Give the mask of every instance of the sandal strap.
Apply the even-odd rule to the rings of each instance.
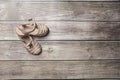
[[[39,43],[36,41],[35,41],[33,46],[30,50],[31,53],[33,54],[37,52],[38,54],[38,52],[41,48],[39,47],[41,47]]]
[[[36,34],[41,36],[45,34],[46,34],[47,30],[46,25],[42,24],[40,24],[38,28],[38,33]]]
[[[30,36],[28,36],[30,40],[28,43],[25,42],[23,38],[21,38],[24,43],[25,47],[30,48],[31,45],[33,45],[33,38]]]
[[[26,44],[24,42],[25,47],[28,51],[29,52],[32,54],[35,54],[40,52],[41,51],[41,47],[38,41],[37,41],[32,38],[31,38],[30,42]],[[31,48],[31,46],[32,46],[32,47]]]
[[[29,31],[25,31],[25,29],[23,28],[18,27],[21,32],[25,35],[26,35],[34,31],[36,27],[35,28],[36,24],[37,23],[35,23],[34,22],[35,26],[23,24],[22,27],[28,27],[26,26],[34,27]]]

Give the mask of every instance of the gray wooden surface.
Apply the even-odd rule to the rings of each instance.
[[[120,21],[120,3],[118,2],[1,2],[0,5],[1,3],[0,9],[1,7],[0,16],[0,20],[26,20],[30,18],[34,18],[36,20],[59,20],[63,21],[65,20],[74,21],[78,20],[76,21]]]
[[[115,41],[110,42],[104,41],[105,42],[95,41],[39,41],[42,45],[43,49],[43,53],[39,56],[34,56],[28,53],[24,48],[22,42],[18,41],[0,41],[0,45],[4,45],[2,46],[0,46],[1,51],[0,52],[0,60],[91,60],[108,59],[120,59],[120,42],[117,41],[113,42]]]
[[[43,21],[45,22],[37,22],[39,23],[43,23],[47,25],[48,27],[49,25],[50,33],[50,34],[44,38],[36,38],[39,40],[120,40],[120,22],[74,22],[68,21],[70,22],[60,21],[45,21],[47,22]],[[24,21],[22,22],[11,22],[13,23],[1,22],[0,25],[0,40],[19,40],[19,39],[16,34],[15,29],[17,26],[23,23],[25,23]]]
[[[0,57],[0,80],[13,79],[68,79],[74,79],[97,80],[120,80],[120,0],[0,0]],[[36,23],[45,23],[50,29],[50,33],[47,37],[43,38],[35,38],[41,43],[43,48],[43,52],[41,55],[35,56],[28,53],[23,46],[22,42],[20,41],[15,32],[15,28],[19,25],[23,23],[29,23],[25,20],[32,18],[38,22]]]
[[[36,22],[39,23],[43,23],[47,25],[48,27],[49,25],[50,33],[48,36],[41,38],[39,37],[36,39],[41,40],[120,40],[120,22],[75,22],[67,21],[69,22],[61,21],[45,21],[47,22],[43,21],[45,22]],[[15,29],[18,26],[23,23],[27,23],[29,22],[24,22],[24,21],[22,22],[1,22],[0,25],[0,40],[19,40],[19,39],[16,34]]]
[[[29,2],[34,2],[38,1],[43,2],[49,1],[52,2],[50,1],[55,2],[59,1],[57,2],[63,1],[79,1],[77,2],[82,1],[91,1],[89,2],[94,1],[120,1],[120,0],[0,0],[3,1],[7,1],[5,2],[9,1],[13,2],[12,1],[16,2],[20,1],[19,2],[25,1],[26,2],[31,1]]]
[[[39,78],[44,79],[71,79],[94,78],[120,78],[120,60],[109,60],[105,61],[101,60],[103,61],[0,61],[0,64],[3,64],[0,67],[0,76],[1,74],[0,78],[19,79],[41,79]]]

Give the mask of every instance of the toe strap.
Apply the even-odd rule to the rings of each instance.
[[[46,25],[44,24],[39,24],[38,31],[37,35],[42,36],[46,35],[48,33],[48,29]]]
[[[18,35],[24,34],[22,35],[27,35],[35,30],[36,27],[31,24],[32,25],[26,24],[24,24],[18,27],[19,32]],[[30,30],[26,30],[30,28],[31,28]],[[20,32],[21,32],[21,33],[20,34]]]
[[[31,54],[36,54],[34,55],[39,54],[41,53],[41,49],[42,49],[40,44],[36,41],[35,42],[35,43],[32,49],[31,50]]]

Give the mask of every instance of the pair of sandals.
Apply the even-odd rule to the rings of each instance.
[[[42,24],[37,24],[34,22],[35,23],[27,24],[23,24],[16,28],[16,32],[17,34],[20,38],[24,44],[25,47],[29,53],[36,55],[40,54],[42,52],[42,48],[39,42],[34,39],[33,40],[33,36],[37,36],[41,37],[45,36],[49,33],[49,29],[46,25]]]

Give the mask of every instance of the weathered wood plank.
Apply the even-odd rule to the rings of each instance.
[[[90,78],[90,79],[87,78],[84,78],[84,79],[75,79],[75,80],[120,80],[120,78]],[[9,80],[24,80],[24,79],[9,79]],[[33,79],[25,79],[25,80],[33,80]],[[61,79],[55,79],[55,80],[61,80]],[[62,79],[62,80],[68,80],[68,79]],[[42,80],[42,79],[37,79],[37,80]],[[44,79],[44,80],[48,80],[48,79]],[[49,79],[49,80],[53,80],[53,79]],[[70,80],[70,79],[69,80]]]
[[[39,23],[43,23],[47,25],[50,29],[50,34],[47,36],[43,38],[38,38],[38,40],[120,40],[120,22],[58,22],[52,21],[54,22],[37,22]],[[18,22],[14,23],[6,23],[2,22],[4,23],[0,23],[0,40],[19,40],[17,35],[15,31],[15,28],[20,24],[22,24]]]
[[[72,79],[89,78],[120,78],[120,60],[110,60],[106,61],[0,61],[0,78],[15,79]]]
[[[67,1],[79,1],[77,2],[82,1],[120,1],[118,0],[0,0],[3,2],[7,1],[11,1],[12,3],[12,1],[16,2],[20,2],[25,1],[25,2],[29,1],[32,2],[30,1],[34,2],[38,1],[39,2],[45,2],[49,1],[52,2],[50,1],[54,2],[52,1],[56,2]]]
[[[92,2],[94,3],[88,2],[1,2],[0,5],[0,20],[26,20],[30,18],[34,18],[36,20],[70,20],[87,21],[120,21],[120,3],[118,2]]]
[[[90,41],[83,41],[85,42],[81,41],[40,41],[41,45],[42,43],[43,50],[42,54],[37,56],[32,55],[27,52],[23,46],[22,42],[18,41],[0,41],[0,60],[84,60],[101,59],[120,59],[120,42],[118,41],[112,42],[114,41],[109,42],[105,41],[104,42],[96,41],[98,42]]]

